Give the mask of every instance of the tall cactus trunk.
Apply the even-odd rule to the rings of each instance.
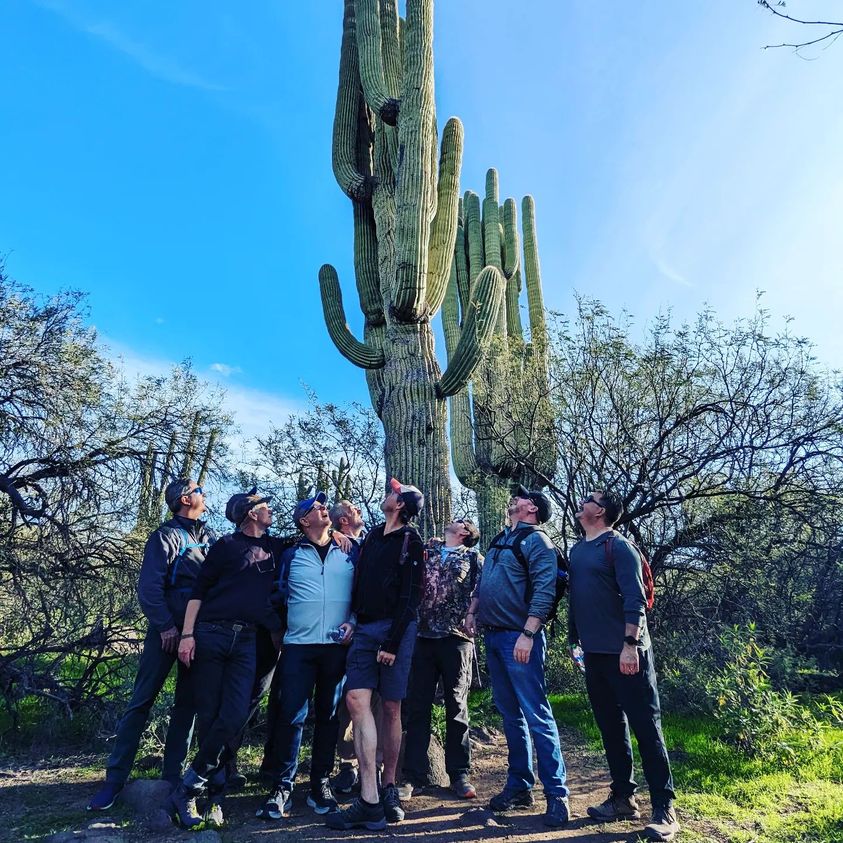
[[[388,342],[393,347],[383,371],[383,406],[381,416],[385,434],[386,472],[404,482],[413,482],[425,492],[425,507],[421,520],[425,535],[440,535],[451,516],[451,496],[449,484],[449,459],[446,432],[446,404],[436,396],[435,386],[442,376],[435,354],[433,330],[429,322],[415,324],[397,323],[387,329]]]
[[[481,536],[482,548],[487,548],[493,537],[503,529],[508,501],[511,493],[508,482],[492,477],[486,477],[483,485],[479,485],[476,491],[479,526]]]

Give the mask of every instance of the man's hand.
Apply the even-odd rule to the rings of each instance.
[[[386,666],[392,666],[395,662],[396,658],[396,654],[390,653],[383,650],[378,650],[376,658],[377,662],[382,664]]]
[[[521,634],[516,641],[513,653],[515,661],[522,664],[528,664],[533,644],[533,639]]]
[[[350,538],[344,534],[338,531],[333,531],[333,536],[341,550],[346,554],[350,552],[352,545]]]
[[[343,637],[339,643],[346,646],[350,645],[354,632],[354,625],[349,622],[344,623],[339,625],[338,629],[343,630]]]
[[[166,653],[172,653],[176,652],[180,635],[178,628],[175,625],[170,628],[160,633],[162,651]]]
[[[625,675],[634,675],[638,673],[639,669],[639,655],[637,647],[625,643],[620,655],[619,662],[620,672]]]
[[[189,637],[182,637],[179,642],[178,649],[178,655],[179,661],[187,667],[190,667],[195,655],[195,640],[192,635]]]
[[[466,615],[462,625],[464,630],[469,636],[474,637],[477,631],[476,624],[476,618],[473,612],[466,613]]]

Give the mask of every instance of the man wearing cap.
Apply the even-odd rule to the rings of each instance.
[[[139,663],[131,702],[118,726],[113,750],[107,764],[106,781],[88,805],[88,810],[106,810],[110,808],[128,779],[151,708],[177,659],[176,652],[186,604],[196,578],[215,536],[201,519],[206,509],[204,491],[190,478],[180,478],[168,484],[165,490],[165,501],[173,516],[154,531],[146,542],[137,590],[140,606],[148,621],[148,628]],[[180,779],[191,738],[195,709],[187,672],[180,665],[164,750],[162,778],[176,785]]]
[[[272,511],[268,505],[270,498],[248,493],[234,496],[226,510],[239,529],[216,542],[211,549],[197,578],[187,606],[178,652],[179,659],[191,672],[197,710],[198,750],[179,785],[170,798],[169,806],[183,827],[194,828],[203,822],[196,809],[195,799],[208,786],[209,803],[205,819],[216,826],[222,822],[222,800],[227,747],[236,737],[247,721],[256,665],[256,628],[262,626],[280,636],[281,621],[270,602],[281,545],[266,533],[272,522]]]
[[[358,621],[347,662],[346,699],[353,725],[355,745],[361,775],[361,795],[348,808],[327,814],[328,827],[344,830],[360,828],[382,831],[387,821],[398,822],[404,818],[395,781],[401,738],[401,701],[405,697],[416,632],[417,608],[420,600],[423,570],[423,543],[418,533],[409,523],[423,508],[425,498],[416,487],[402,484],[393,478],[381,506],[386,522],[370,530],[363,545],[357,567],[351,607]],[[376,776],[377,731],[371,708],[372,690],[377,690],[382,698],[383,792],[379,795]]]
[[[661,726],[661,710],[652,648],[645,609],[646,601],[641,558],[636,548],[614,529],[623,514],[623,500],[612,490],[592,491],[580,501],[576,515],[585,535],[570,551],[569,644],[582,645],[587,693],[602,739],[612,779],[609,796],[603,803],[587,807],[588,816],[600,822],[639,819],[640,813],[635,794],[637,787],[633,774],[633,757],[630,728],[636,737],[652,805],[652,821],[643,829],[646,840],[671,841],[680,829],[673,804],[675,796],[670,764]]]
[[[278,669],[276,714],[265,751],[265,764],[273,773],[273,786],[265,804],[256,814],[260,817],[277,820],[289,814],[308,702],[313,695],[315,719],[310,770],[310,788],[306,803],[320,815],[338,808],[328,779],[334,765],[338,731],[337,706],[341,695],[348,648],[355,628],[349,616],[357,549],[355,544],[348,553],[330,533],[330,522],[324,491],[314,497],[300,501],[295,508],[292,519],[304,536],[282,555],[279,567],[280,589],[285,598],[287,619],[283,652]]]
[[[555,550],[549,538],[538,525],[550,519],[551,511],[550,500],[542,493],[519,486],[510,501],[507,512],[510,526],[493,540],[487,553],[475,597],[466,616],[466,630],[473,634],[476,624],[483,626],[488,669],[495,703],[502,716],[508,751],[508,777],[502,792],[490,800],[490,809],[500,812],[533,804],[532,788],[535,782],[531,744],[532,737],[538,759],[538,772],[546,797],[545,825],[559,827],[569,820],[568,791],[558,732],[547,696],[545,681],[546,640],[542,627],[555,605],[557,564]]]
[[[478,528],[469,518],[455,520],[445,527],[444,540],[434,538],[427,543],[423,592],[419,610],[418,634],[412,665],[403,771],[407,781],[406,789],[412,794],[421,790],[427,782],[428,754],[431,731],[431,715],[437,684],[442,681],[446,717],[445,736],[445,764],[452,790],[459,798],[476,798],[476,790],[469,780],[470,756],[468,700],[474,655],[474,645],[464,626],[465,617],[476,585],[483,559],[476,548],[480,536]]]

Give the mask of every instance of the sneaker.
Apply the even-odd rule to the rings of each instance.
[[[415,796],[419,796],[426,790],[426,785],[409,781],[407,781],[397,787],[399,798],[401,800],[408,800]]]
[[[256,816],[264,819],[279,820],[290,816],[292,797],[291,791],[279,787],[270,794],[263,806],[256,811]]]
[[[489,806],[490,810],[500,813],[505,812],[515,807],[531,807],[534,803],[534,799],[530,789],[520,789],[516,790],[505,787],[500,793],[490,799]]]
[[[653,806],[652,822],[645,827],[644,832],[644,836],[646,840],[657,841],[669,841],[673,839],[680,829],[674,808],[671,806]]]
[[[387,826],[387,821],[385,816],[384,807],[380,802],[372,805],[363,801],[362,797],[357,797],[347,808],[327,813],[326,818],[326,825],[330,828],[340,830],[349,830],[359,828],[364,828],[371,831],[377,831],[384,830]]]
[[[353,766],[343,766],[337,775],[332,780],[331,782],[334,792],[346,795],[350,794],[359,783],[359,774],[357,768]]]
[[[569,805],[567,797],[556,795],[546,797],[546,810],[543,819],[543,825],[551,827],[560,827],[566,824],[570,818]]]
[[[464,799],[471,799],[476,798],[477,794],[474,785],[470,782],[467,774],[463,773],[452,777],[450,787],[453,793],[458,797]]]
[[[196,797],[201,792],[201,788],[196,788],[180,783],[168,799],[167,807],[177,824],[186,829],[196,829],[203,824],[203,817],[198,813],[196,805]]]
[[[334,797],[329,779],[325,778],[320,781],[311,783],[311,788],[307,800],[307,804],[318,814],[322,815],[338,809],[338,805],[337,801]]]
[[[394,823],[402,821],[405,817],[405,813],[401,807],[398,788],[392,783],[386,785],[383,789],[381,797],[384,813],[387,822]]]
[[[111,808],[125,785],[121,783],[115,783],[106,781],[92,798],[87,806],[87,811],[105,811]]]
[[[210,801],[206,807],[204,813],[204,828],[209,829],[221,829],[224,825],[224,817],[221,801]]]
[[[635,795],[622,796],[610,791],[609,797],[603,802],[598,805],[587,807],[587,813],[590,818],[600,822],[609,822],[619,820],[631,820],[640,818],[640,813]]]

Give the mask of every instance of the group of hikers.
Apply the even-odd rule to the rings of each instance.
[[[567,585],[569,602],[569,644],[584,673],[588,695],[603,741],[612,782],[607,800],[586,809],[596,822],[639,819],[630,730],[636,735],[652,805],[652,820],[643,830],[647,840],[670,841],[678,832],[671,772],[663,736],[652,648],[647,627],[647,563],[634,545],[613,529],[623,514],[621,497],[609,489],[593,491],[580,501],[576,515],[584,534],[565,560],[542,527],[551,517],[551,502],[543,492],[517,486],[507,506],[505,529],[491,540],[485,559],[479,552],[480,531],[467,517],[447,524],[443,537],[424,542],[412,522],[425,506],[421,490],[391,479],[380,507],[385,521],[366,532],[360,509],[344,499],[329,507],[323,491],[298,502],[292,514],[298,534],[284,539],[267,533],[274,520],[269,498],[253,490],[231,496],[224,513],[237,529],[218,539],[205,523],[205,491],[188,477],[169,483],[164,496],[173,517],[149,535],[137,590],[148,625],[130,706],[120,720],[104,783],[87,806],[92,812],[110,809],[128,779],[153,704],[175,663],[179,669],[164,750],[162,777],[173,785],[168,805],[175,822],[189,830],[223,825],[223,797],[246,784],[236,759],[247,726],[267,692],[267,738],[259,771],[269,790],[257,816],[276,821],[290,815],[304,725],[311,710],[313,725],[307,804],[333,829],[378,831],[405,818],[404,808],[428,783],[432,707],[441,682],[445,711],[445,764],[454,798],[473,799],[468,703],[477,634],[483,633],[488,675],[509,751],[504,788],[488,801],[494,813],[534,804],[533,744],[546,806],[543,822],[561,828],[570,818],[565,763],[545,684],[546,625]],[[197,749],[186,767],[195,723]],[[404,728],[406,733],[402,771],[397,769]],[[342,808],[336,797],[360,793]]]

